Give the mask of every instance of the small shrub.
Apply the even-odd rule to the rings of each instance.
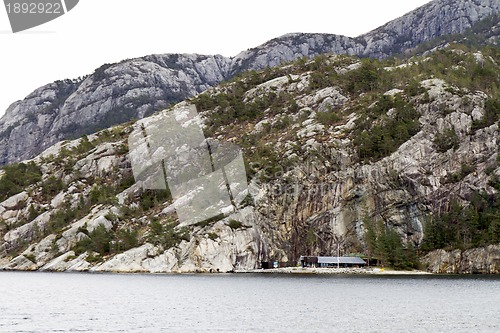
[[[102,255],[109,254],[111,251],[111,246],[112,236],[110,232],[102,225],[98,225],[92,232],[88,233],[88,237],[81,240],[76,244],[74,250],[77,255],[79,255],[85,252],[90,252],[88,253],[96,252]]]
[[[254,206],[255,204],[254,200],[251,194],[249,192],[245,197],[240,204],[240,207],[243,208],[249,206]]]
[[[451,128],[446,130],[442,133],[438,133],[435,137],[433,143],[435,147],[435,148],[438,152],[443,153],[453,148],[454,150],[458,148],[459,146],[459,139],[454,129],[455,128]]]
[[[472,127],[473,131],[490,126],[500,119],[500,99],[489,98],[485,101],[485,105],[484,107],[485,113],[482,119],[477,121],[474,121]]]
[[[219,237],[216,233],[212,232],[211,232],[209,233],[208,234],[208,238],[212,240],[213,241],[214,241]]]
[[[32,221],[37,217],[40,215],[40,211],[32,204],[31,204],[28,211],[28,221],[26,222],[30,222]]]
[[[363,59],[362,64],[359,68],[347,73],[345,82],[347,82],[346,90],[351,93],[358,93],[368,92],[376,89],[379,85],[379,81],[382,74],[380,70],[376,65],[374,60],[367,59]]]
[[[492,186],[494,188],[498,191],[500,192],[500,181],[499,177],[498,177],[494,174],[493,174],[490,179],[488,183],[488,185]]]
[[[122,218],[127,219],[139,216],[141,212],[139,208],[133,206],[127,205],[123,205],[119,207],[120,211],[120,215]]]
[[[241,222],[233,219],[231,219],[230,221],[229,219],[228,225],[230,228],[234,230],[237,229],[241,228],[244,225]]]
[[[461,167],[460,171],[455,173],[449,174],[443,182],[443,184],[450,183],[456,183],[464,179],[466,176],[474,171],[474,167],[471,165],[466,164],[462,164]]]
[[[14,164],[3,167],[4,175],[0,179],[0,202],[5,200],[10,197],[23,191],[28,186],[36,183],[40,181],[42,175],[40,167],[32,162],[26,163],[28,164],[22,163]]]
[[[89,140],[87,136],[86,135],[82,137],[80,142],[78,146],[74,148],[73,149],[72,151],[76,153],[81,156],[81,155],[85,155],[89,153],[91,150],[95,148],[95,145],[91,142]]]
[[[338,114],[335,112],[332,111],[328,112],[317,112],[316,117],[316,118],[319,122],[325,126],[329,126],[334,124],[342,120],[342,117]]]
[[[195,226],[204,227],[219,221],[223,219],[224,217],[224,213],[223,215],[222,213],[215,216],[205,220],[199,222],[195,224]]]
[[[48,225],[48,231],[51,232],[58,232],[72,222],[77,216],[76,211],[68,207],[57,211],[53,214],[51,216]]]
[[[27,254],[25,255],[24,256],[24,257],[34,263],[36,263],[36,261],[37,263],[36,258],[34,254]]]
[[[101,255],[97,254],[94,252],[90,252],[86,259],[86,261],[92,264],[98,263],[99,262],[103,259]]]
[[[418,133],[420,129],[419,116],[412,105],[398,96],[393,98],[388,96],[381,96],[375,105],[364,118],[360,118],[357,122],[357,128],[354,134],[353,143],[357,149],[360,159],[365,161],[374,160],[378,160],[391,154],[397,150],[399,146]],[[389,117],[386,112],[395,108],[395,112]]]
[[[139,243],[138,238],[138,231],[136,230],[128,229],[125,229],[117,231],[116,235],[116,239],[114,247],[114,252],[123,252],[133,248],[137,247]]]
[[[282,130],[288,128],[292,123],[291,118],[288,116],[283,116],[283,117],[279,119],[276,123],[273,124],[273,127],[278,130]]]
[[[150,232],[148,238],[148,242],[158,246],[162,246],[164,249],[168,249],[177,245],[183,240],[189,241],[189,230],[185,227],[176,230],[177,223],[173,222],[175,221],[168,220],[163,223],[156,220],[152,220],[150,226]]]
[[[409,96],[416,96],[422,94],[426,92],[426,89],[421,86],[420,82],[414,79],[412,79],[405,88],[405,93]]]
[[[52,176],[48,177],[42,184],[42,195],[47,199],[54,196],[60,192],[64,187],[64,185],[61,179],[56,177],[52,175]]]
[[[90,204],[92,205],[103,204],[114,204],[116,201],[115,190],[112,186],[106,185],[101,185],[98,184],[94,185],[89,193]]]
[[[170,191],[168,189],[164,190],[145,190],[142,194],[140,200],[140,207],[141,207],[143,211],[147,211],[152,208],[164,202],[172,199]]]

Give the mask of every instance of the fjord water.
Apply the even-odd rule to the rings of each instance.
[[[500,332],[500,276],[382,276],[237,274],[197,275],[127,275],[0,272],[0,332],[227,332]]]

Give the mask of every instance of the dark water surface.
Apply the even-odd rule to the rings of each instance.
[[[253,274],[187,275],[134,275],[34,273],[0,272],[0,332],[239,332],[489,332],[500,333],[500,276],[329,276]]]

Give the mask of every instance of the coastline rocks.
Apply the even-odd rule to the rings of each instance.
[[[500,245],[491,245],[487,247],[477,248],[463,251],[459,250],[447,251],[441,249],[433,251],[425,256],[422,260],[426,265],[428,272],[444,274],[500,274]]]

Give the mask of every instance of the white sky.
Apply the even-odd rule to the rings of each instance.
[[[79,4],[64,16],[24,32],[12,34],[5,9],[0,6],[0,116],[11,103],[24,97],[40,86],[60,79],[73,78],[92,73],[94,69],[103,64],[156,53],[184,53],[221,54],[225,56],[235,56],[241,51],[260,45],[270,39],[292,32],[306,32],[339,34],[354,37],[374,29],[430,1],[428,0],[256,0],[246,2],[230,0],[80,0]]]

